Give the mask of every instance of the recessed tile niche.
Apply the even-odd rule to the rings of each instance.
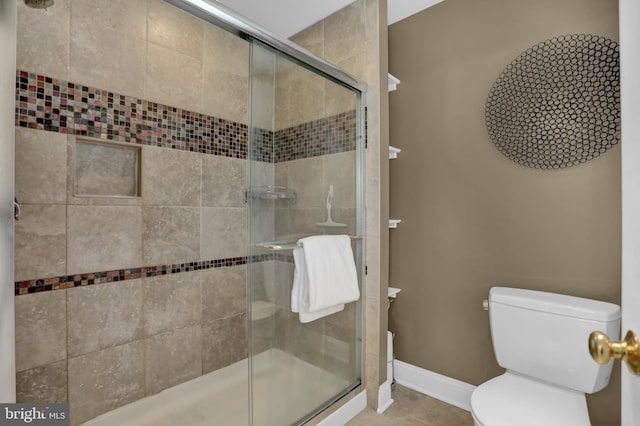
[[[76,138],[75,142],[74,169],[74,195],[82,197],[140,197],[140,172],[141,148],[137,146],[130,146]]]

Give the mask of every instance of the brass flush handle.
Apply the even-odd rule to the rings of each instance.
[[[640,341],[637,336],[633,331],[629,330],[626,335],[624,340],[620,341],[611,341],[607,335],[598,331],[592,332],[589,337],[589,351],[593,359],[598,363],[604,365],[608,363],[613,358],[625,361],[630,372],[635,375],[640,375],[640,358],[639,349]]]

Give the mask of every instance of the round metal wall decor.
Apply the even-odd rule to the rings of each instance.
[[[487,128],[492,141],[504,155],[521,165],[541,169],[565,168],[585,162],[599,156],[618,143],[620,139],[620,91],[618,42],[599,36],[579,34],[559,36],[533,46],[521,54],[503,70],[491,89],[486,102],[485,117]]]

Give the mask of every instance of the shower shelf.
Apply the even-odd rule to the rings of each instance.
[[[292,191],[287,191],[287,187],[273,186],[265,186],[247,190],[245,193],[245,197],[248,201],[248,199],[281,200],[289,200],[291,204],[295,204],[297,198],[297,194]]]
[[[391,92],[396,90],[398,85],[399,83],[400,85],[400,80],[396,77],[389,73],[388,74],[388,91]]]
[[[256,243],[255,245],[258,247],[276,251],[287,250],[297,248],[302,246],[296,242],[298,241],[275,241],[277,242],[272,242]],[[350,236],[351,241],[358,241],[362,240],[362,236]]]
[[[401,149],[391,146],[389,146],[389,159],[394,159],[398,158],[398,155],[401,151]]]

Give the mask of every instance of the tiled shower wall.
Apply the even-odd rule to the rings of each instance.
[[[111,409],[224,366],[246,357],[245,210],[243,199],[245,181],[248,45],[244,41],[190,17],[158,0],[114,1],[58,1],[48,10],[28,9],[19,3],[18,88],[16,127],[16,194],[22,205],[22,217],[16,224],[16,293],[38,292],[16,296],[17,376],[19,401],[70,402],[73,425]],[[141,145],[141,198],[81,197],[73,195],[75,140],[85,138]],[[93,159],[115,165],[117,158]]]
[[[388,284],[386,245],[388,247],[388,231],[385,226],[387,219],[384,182],[388,176],[385,166],[388,137],[383,129],[387,122],[386,115],[381,112],[381,105],[386,94],[386,0],[356,0],[350,5],[292,37],[293,41],[317,55],[335,64],[368,84],[365,100],[367,111],[367,148],[365,152],[365,226],[366,241],[365,262],[368,270],[363,287],[364,342],[363,346],[365,381],[369,406],[377,409],[379,385],[386,379],[385,354],[386,339],[382,338],[387,327],[387,300],[386,295]],[[326,99],[331,99],[321,87],[313,87],[310,93],[326,95]],[[286,126],[293,124],[295,120],[284,121],[281,125]],[[295,82],[291,82],[291,89],[295,90]],[[332,107],[330,102],[326,107],[329,111]],[[291,109],[281,111],[286,115]],[[381,73],[385,79],[381,81]]]
[[[157,0],[117,1],[57,0],[54,7],[42,11],[19,6],[18,83],[16,127],[16,193],[23,206],[22,219],[16,223],[16,316],[18,401],[71,402],[73,424],[246,357],[245,238],[246,99],[248,48],[245,42],[188,16]],[[141,198],[74,196],[75,139],[106,140],[141,145]],[[325,126],[326,122],[294,120],[271,134],[287,157],[262,161],[286,161],[289,179],[316,204],[323,203],[326,184],[307,192],[304,181],[306,162],[329,165],[331,173],[353,174],[353,147],[337,145],[325,153],[313,148],[287,146],[286,132],[296,135]],[[282,275],[290,283],[290,263],[270,260],[257,264],[258,280],[269,286]],[[353,118],[334,109],[335,114],[319,115],[340,126]],[[341,193],[337,198],[336,220],[352,195]],[[296,214],[287,221],[287,234],[296,233]],[[317,217],[324,211],[304,201]],[[113,158],[104,158],[101,163],[116,163]],[[339,338],[326,344],[343,345]],[[302,222],[316,217],[300,215]]]

